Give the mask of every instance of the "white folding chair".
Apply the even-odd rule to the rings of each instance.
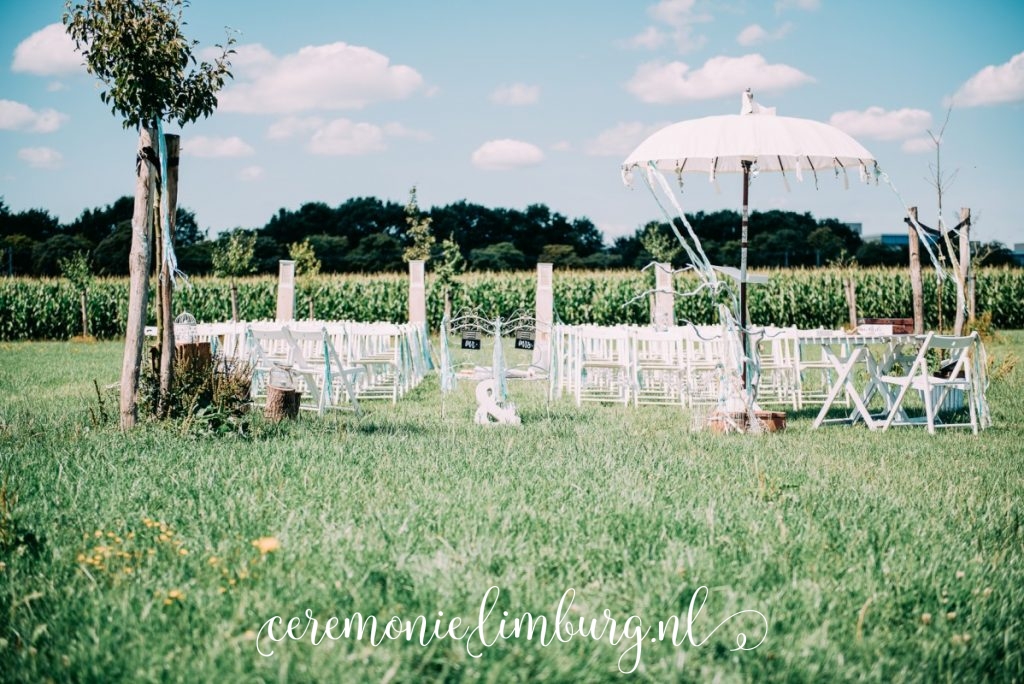
[[[942,336],[931,332],[924,338],[912,363],[904,375],[883,375],[877,380],[897,390],[890,411],[881,426],[883,430],[893,425],[926,425],[929,433],[934,435],[936,428],[970,427],[975,435],[986,425],[987,413],[985,409],[983,372],[978,361],[983,352],[979,336],[975,332],[968,336]],[[910,389],[916,390],[924,407],[924,416],[910,417],[904,405]],[[944,359],[939,373],[929,365],[929,355],[936,350]],[[968,421],[956,421],[955,416],[967,408]]]
[[[681,329],[673,328],[663,331],[648,327],[632,329],[632,356],[635,366],[635,385],[633,393],[633,402],[635,406],[641,404],[669,404],[684,405],[686,398],[686,389],[687,381],[685,340]]]
[[[630,352],[629,330],[625,327],[578,326],[574,370],[576,374],[574,381],[576,402],[578,406],[584,401],[613,402],[626,403],[630,401],[633,382],[632,367]]]

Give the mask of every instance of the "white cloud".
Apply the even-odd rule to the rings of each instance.
[[[385,132],[381,127],[368,123],[354,122],[348,119],[340,118],[329,122],[314,133],[307,147],[310,152],[321,155],[344,156],[355,156],[386,150]]]
[[[318,117],[301,117],[291,116],[277,121],[270,125],[267,131],[267,137],[271,139],[287,139],[297,134],[302,133],[313,132],[322,126],[324,122],[322,118]]]
[[[187,138],[182,145],[182,155],[206,158],[217,158],[249,156],[255,153],[254,149],[247,143],[237,136],[222,138],[202,136]]]
[[[495,104],[511,106],[521,106],[534,104],[539,100],[540,94],[540,88],[537,86],[533,86],[521,83],[516,83],[508,86],[502,86],[498,88],[491,94],[490,99]]]
[[[763,41],[768,35],[766,30],[756,23],[743,29],[737,37],[737,41],[740,45],[747,46],[751,46]]]
[[[62,124],[68,120],[68,116],[52,109],[37,111],[24,104],[10,100],[0,99],[0,130],[14,130],[47,133],[57,130]]]
[[[619,124],[602,132],[595,138],[587,142],[585,146],[585,151],[588,155],[597,156],[610,156],[623,158],[629,155],[639,143],[655,132],[669,124],[665,122],[648,125],[638,122],[619,123]]]
[[[873,105],[864,111],[843,111],[833,114],[830,118],[829,123],[853,136],[871,138],[881,140],[895,140],[918,136],[926,131],[932,122],[931,114],[925,110],[907,108],[891,111]]]
[[[661,0],[648,8],[648,14],[655,20],[672,28],[672,39],[678,52],[687,52],[699,49],[706,44],[707,38],[702,35],[696,35],[694,29],[695,24],[711,21],[710,15],[694,12],[695,0]]]
[[[964,83],[957,91],[952,100],[954,105],[964,107],[991,105],[1024,100],[1024,51],[1014,56],[1004,64],[986,66]]]
[[[31,148],[23,148],[18,151],[18,157],[34,168],[49,169],[56,169],[62,166],[63,158],[61,154],[52,148],[44,147],[35,147]]]
[[[544,159],[544,155],[541,149],[534,145],[526,142],[510,139],[499,139],[486,142],[474,151],[471,158],[473,165],[481,169],[490,170],[503,170],[536,165]]]
[[[914,138],[909,138],[902,143],[901,148],[904,151],[910,153],[921,153],[933,151],[935,147],[934,141],[928,137],[916,137]]]
[[[239,173],[239,179],[246,181],[254,181],[263,177],[264,173],[264,168],[260,166],[256,165],[254,166],[248,166],[243,168]]]
[[[666,39],[665,33],[656,27],[650,25],[642,32],[620,43],[627,48],[653,50],[662,46]]]
[[[790,9],[794,9],[808,11],[814,11],[820,8],[820,0],[776,0],[775,7],[776,14]]]
[[[712,57],[698,70],[691,70],[689,66],[677,61],[668,63],[652,62],[641,65],[626,85],[627,89],[643,102],[661,104],[692,100],[712,99],[728,95],[738,95],[749,87],[758,91],[779,91],[812,82],[813,78],[797,69],[783,64],[768,64],[760,54],[751,54],[740,57]]]
[[[75,49],[73,41],[60,23],[50,24],[29,36],[15,48],[13,61],[11,67],[12,71],[41,75],[56,75],[79,72],[84,72],[83,58]]]
[[[787,22],[773,32],[769,32],[758,24],[753,24],[743,29],[737,37],[737,42],[741,45],[747,47],[768,41],[780,40],[788,34],[792,27],[792,24]]]
[[[386,135],[390,137],[411,139],[422,142],[426,142],[432,140],[433,136],[426,132],[409,128],[399,123],[392,122],[384,125],[383,130]]]
[[[220,97],[219,110],[248,113],[295,113],[312,110],[358,109],[374,102],[407,98],[423,86],[423,78],[414,68],[404,65],[392,65],[386,56],[365,47],[338,42],[325,45],[303,47],[298,52],[277,58],[260,45],[244,46],[238,50],[244,56],[236,68],[236,83],[228,87]]]

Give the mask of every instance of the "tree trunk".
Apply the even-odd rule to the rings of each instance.
[[[137,164],[137,178],[132,221],[132,234],[129,258],[129,273],[130,277],[125,346],[121,375],[119,408],[121,430],[133,429],[137,421],[137,406],[136,397],[144,338],[148,292],[148,281],[151,251],[150,234],[151,206],[154,188],[155,176],[150,160],[156,157],[151,144],[154,136],[149,129],[141,127],[139,133]]]
[[[239,320],[238,315],[238,292],[237,283],[232,279],[230,286],[230,295],[232,318],[232,322],[236,322]]]
[[[967,307],[967,286],[970,268],[970,208],[961,208],[961,217],[959,233],[959,258],[958,269],[955,275],[958,283],[957,296],[957,308],[954,326],[954,335],[961,336],[963,332]]]
[[[912,296],[912,308],[915,334],[924,334],[924,309],[922,276],[920,260],[920,247],[917,232],[913,224],[917,221],[917,207],[911,207],[907,210],[912,220],[908,234],[909,262]]]
[[[852,274],[844,276],[844,289],[848,307],[848,316],[851,329],[856,329],[858,324],[857,319],[856,288],[855,282]]]
[[[158,286],[160,295],[162,322],[162,332],[160,374],[160,384],[157,416],[162,419],[168,415],[174,380],[174,358],[175,352],[173,294],[172,277],[168,262],[168,255],[161,246],[160,251],[162,262],[159,266]],[[166,198],[161,194],[161,204],[166,203],[166,209],[169,220],[166,239],[173,250],[176,210],[179,151],[179,135],[165,135],[167,161]]]
[[[80,295],[82,330],[83,337],[87,339],[89,335],[88,326],[87,299],[87,289],[83,289]]]

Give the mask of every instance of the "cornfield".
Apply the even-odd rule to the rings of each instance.
[[[749,307],[754,323],[808,328],[841,325],[847,321],[848,312],[842,278],[851,274],[856,283],[858,314],[863,317],[909,317],[911,313],[911,287],[905,269],[816,269],[771,271],[768,284],[749,286]],[[555,272],[553,287],[556,318],[566,323],[648,323],[650,306],[642,294],[653,287],[653,275],[634,271],[578,271]],[[400,322],[408,317],[408,279],[403,273],[367,276],[335,275],[299,280],[296,290],[296,317],[308,317],[311,296],[315,318]],[[80,296],[65,279],[0,279],[0,340],[66,339],[80,333]],[[508,316],[518,310],[533,310],[536,279],[534,272],[464,274],[458,278],[452,295],[454,311],[473,307],[485,316]],[[989,313],[995,328],[1024,329],[1024,269],[979,269],[976,284],[977,314]],[[88,290],[87,305],[90,332],[98,338],[123,336],[127,314],[127,279],[97,279]],[[175,294],[176,314],[187,310],[199,321],[221,321],[230,319],[230,281],[217,278],[193,278],[190,285],[180,285]],[[246,320],[272,319],[276,309],[276,278],[263,276],[238,281],[239,313]],[[924,273],[925,327],[937,329],[941,320],[947,328],[955,314],[956,290],[950,281],[940,282]],[[716,321],[716,303],[709,293],[676,299],[676,319],[706,324]],[[443,292],[428,274],[427,292],[429,325],[438,329],[443,313]],[[675,288],[682,293],[694,288],[694,276],[680,273]],[[150,303],[150,322],[155,324],[155,311]]]

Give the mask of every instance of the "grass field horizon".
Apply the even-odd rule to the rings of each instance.
[[[484,428],[472,424],[472,389],[466,382],[443,405],[435,375],[395,405],[367,401],[363,417],[342,413],[271,425],[254,415],[245,434],[209,434],[199,421],[146,422],[126,435],[117,431],[115,396],[104,391],[105,420],[94,389],[118,381],[122,342],[0,342],[0,679],[12,681],[706,681],[1021,681],[1024,676],[1024,395],[1024,365],[993,377],[989,397],[995,426],[976,437],[966,430],[869,432],[864,426],[811,429],[813,412],[792,413],[785,433],[759,436],[691,432],[689,415],[675,408],[548,403],[538,384],[512,384],[523,426]],[[306,611],[322,630],[329,619],[377,616],[379,637],[391,617],[421,618],[431,640],[328,638],[314,644]],[[1005,332],[987,346],[995,367],[1024,355],[1024,332]],[[545,617],[548,639],[492,636],[525,614]],[[296,622],[300,640],[269,641],[263,628],[275,616]],[[482,605],[491,607],[485,643],[442,635],[478,625]],[[561,600],[569,624],[602,633],[553,636]],[[704,587],[707,601],[693,621],[693,642],[684,636],[687,612]],[[681,618],[677,638],[658,640],[658,621]],[[749,651],[735,650],[739,632],[747,644]]]

